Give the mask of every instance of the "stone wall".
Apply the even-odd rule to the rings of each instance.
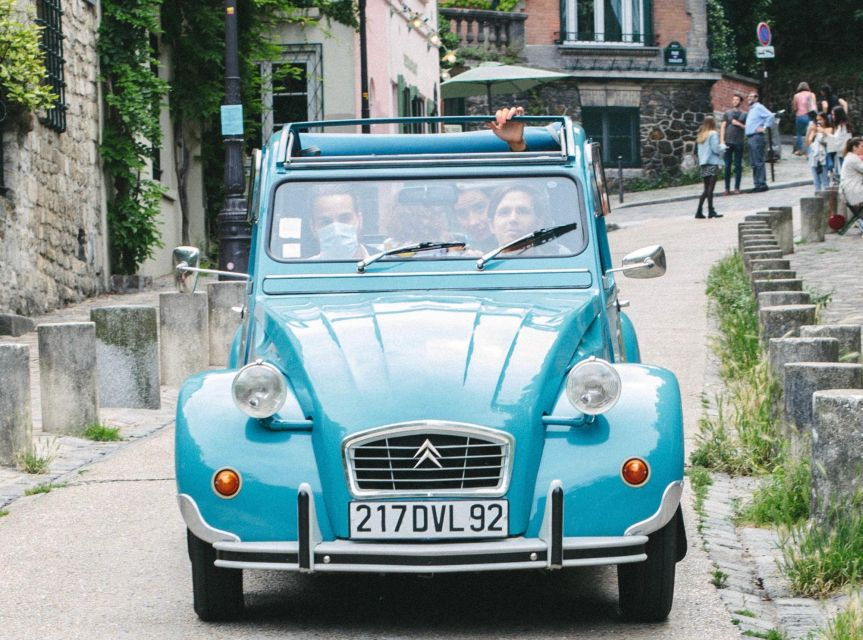
[[[0,310],[26,314],[41,313],[98,293],[102,288],[106,264],[103,211],[103,181],[98,158],[99,128],[96,39],[98,20],[98,8],[83,0],[63,0],[63,21],[67,118],[67,131],[58,134],[30,115],[5,123],[3,134],[5,181],[9,191],[0,198],[0,263],[4,272],[0,282]],[[19,0],[19,7],[35,9],[35,0]]]
[[[644,84],[642,88],[640,110],[640,126],[642,167],[646,174],[654,175],[664,170],[673,174],[678,172],[681,168],[698,164],[694,158],[687,161],[687,157],[693,156],[694,142],[697,130],[705,115],[713,112],[710,97],[711,82],[657,82]]]

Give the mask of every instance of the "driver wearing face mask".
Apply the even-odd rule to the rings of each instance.
[[[343,260],[362,259],[368,257],[369,253],[359,242],[359,237],[362,226],[362,216],[357,209],[353,193],[337,191],[330,193],[323,193],[313,197],[312,206],[311,231],[319,243],[320,252],[308,259],[315,260]]]

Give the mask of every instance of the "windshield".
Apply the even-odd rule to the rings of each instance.
[[[270,254],[281,261],[355,261],[396,248],[419,243],[437,243],[458,245],[385,256],[382,260],[424,260],[475,259],[487,252],[540,229],[578,222],[577,228],[544,244],[501,253],[498,258],[567,256],[581,252],[585,241],[579,210],[579,200],[575,182],[562,177],[535,177],[514,179],[343,181],[326,183],[290,182],[280,185],[276,192],[270,239]]]

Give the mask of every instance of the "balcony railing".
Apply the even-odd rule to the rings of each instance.
[[[605,44],[614,45],[619,44],[628,45],[655,45],[655,42],[650,42],[650,36],[643,33],[620,33],[608,34],[591,31],[580,32],[556,32],[556,44],[580,43],[591,44]]]
[[[441,21],[445,20],[449,21],[451,31],[459,36],[459,47],[478,47],[500,52],[520,52],[524,46],[524,24],[528,14],[496,11],[456,8],[439,8],[439,17]]]

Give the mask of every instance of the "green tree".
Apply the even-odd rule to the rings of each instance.
[[[734,72],[737,68],[737,57],[734,42],[734,32],[726,18],[724,5],[722,0],[707,0],[708,28],[708,46],[710,54],[710,62],[712,67],[725,71]]]

